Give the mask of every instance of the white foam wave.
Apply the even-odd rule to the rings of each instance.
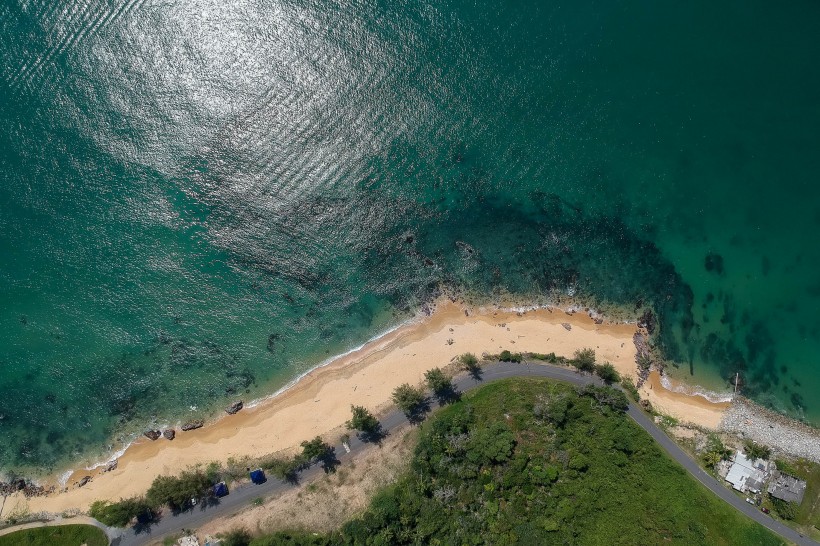
[[[706,389],[698,385],[691,386],[684,384],[673,384],[671,379],[664,374],[661,378],[661,383],[665,389],[690,396],[699,396],[713,403],[731,402],[735,396],[730,392],[717,392]]]
[[[338,360],[343,358],[362,349],[369,344],[376,342],[399,329],[410,324],[419,321],[421,317],[419,316],[398,324],[372,337],[360,345],[342,353],[328,358],[301,374],[273,393],[254,400],[245,405],[246,408],[253,408],[264,402],[280,395],[292,388],[302,379],[314,371],[327,366]]]
[[[85,470],[94,470],[98,468],[106,466],[110,464],[120,458],[133,443],[134,439],[125,444],[122,448],[114,452],[106,459],[102,461],[97,462],[85,467]]]
[[[65,487],[69,479],[73,473],[75,471],[71,470],[68,470],[62,473],[58,479],[58,481],[60,488],[61,488]]]
[[[524,313],[544,309],[550,309],[574,314],[578,313],[587,315],[594,319],[607,318],[604,313],[594,308],[576,304],[565,307],[561,307],[553,304],[532,304],[534,305],[511,307],[499,307],[498,311],[509,312]],[[625,325],[636,322],[624,321]]]

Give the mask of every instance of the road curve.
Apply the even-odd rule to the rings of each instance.
[[[195,529],[214,518],[232,513],[244,507],[254,499],[283,492],[297,486],[273,478],[262,485],[249,484],[233,489],[229,495],[210,504],[203,504],[175,515],[168,513],[161,520],[147,529],[139,530],[132,528],[124,530],[109,529],[109,536],[115,535],[111,546],[138,546],[187,529]],[[672,458],[685,468],[691,475],[720,498],[744,514],[790,542],[802,546],[820,546],[820,544],[806,537],[748,504],[702,469],[635,404],[631,404],[627,412],[634,421],[651,435]],[[568,368],[536,363],[498,363],[482,366],[480,379],[467,375],[456,378],[454,382],[459,391],[467,391],[494,380],[516,377],[539,377],[562,381],[581,386],[591,383],[602,384],[599,379],[589,375],[580,374]],[[387,414],[380,420],[383,430],[387,433],[408,422],[404,414],[396,409]],[[352,452],[346,453],[341,444],[335,446],[337,457],[343,464],[356,456],[366,445],[354,436],[348,442]],[[310,480],[322,472],[319,466],[315,465],[299,473],[299,482]]]

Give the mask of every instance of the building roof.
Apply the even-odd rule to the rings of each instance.
[[[734,462],[731,466],[728,473],[725,478],[731,484],[734,489],[744,492],[748,490],[755,492],[762,490],[763,484],[767,476],[765,468],[767,466],[761,461],[755,461],[747,459],[742,451],[737,451],[735,457]]]
[[[779,474],[773,479],[768,488],[768,493],[777,498],[787,502],[794,502],[798,504],[802,502],[806,487],[806,482],[785,474]]]

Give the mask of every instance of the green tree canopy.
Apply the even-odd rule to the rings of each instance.
[[[416,413],[425,400],[424,393],[418,388],[414,387],[406,383],[395,388],[392,395],[393,402],[406,414],[410,415]]]
[[[472,353],[463,353],[459,358],[459,360],[463,368],[467,371],[472,371],[478,368],[478,364],[479,362],[476,356]]]
[[[152,510],[144,497],[134,497],[127,499],[121,499],[120,501],[112,503],[107,501],[96,501],[90,506],[89,515],[104,524],[111,527],[125,527],[135,518],[144,514],[149,514]]]
[[[603,363],[605,364],[597,365],[595,367],[595,372],[605,383],[609,384],[616,383],[620,382],[620,375],[613,365],[608,362]]]
[[[751,459],[763,459],[767,460],[771,454],[771,450],[767,445],[759,444],[751,440],[746,440],[744,443],[744,450],[747,456]]]
[[[158,476],[153,482],[146,495],[146,500],[149,506],[156,508],[167,505],[176,510],[184,508],[196,500],[202,499],[210,494],[210,489],[213,484],[203,472],[197,471],[185,471],[179,477],[169,476]]]
[[[313,462],[325,458],[332,448],[329,444],[325,443],[319,435],[310,441],[304,441],[300,443],[303,450],[302,453],[303,458],[308,462]]]
[[[375,418],[369,410],[362,406],[351,405],[351,409],[352,415],[351,419],[347,421],[346,425],[349,430],[356,430],[361,432],[370,433],[377,431],[380,427],[378,419]]]
[[[438,397],[450,395],[455,390],[451,378],[444,373],[440,368],[434,368],[425,372],[425,381],[427,385],[433,392]]]
[[[591,372],[595,371],[596,358],[595,351],[590,348],[586,348],[575,351],[574,356],[571,362],[579,371]]]

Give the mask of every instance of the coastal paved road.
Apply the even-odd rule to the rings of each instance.
[[[296,486],[275,479],[271,479],[261,485],[247,485],[233,489],[229,495],[210,505],[203,504],[176,515],[166,513],[159,522],[146,529],[108,530],[114,546],[136,546],[159,540],[168,535],[180,532],[184,529],[195,529],[214,518],[231,514],[246,506],[254,499],[283,492]],[[805,537],[750,505],[703,470],[636,405],[630,404],[628,415],[655,439],[665,451],[701,483],[719,497],[741,512],[790,542],[803,546],[820,546],[820,544]],[[454,381],[459,390],[466,391],[490,381],[506,378],[532,376],[564,381],[580,386],[591,383],[601,384],[600,380],[588,375],[582,375],[570,369],[538,363],[495,363],[483,367],[480,379],[469,376],[459,377]],[[383,429],[386,433],[408,423],[404,414],[395,409],[381,419]],[[350,442],[351,453],[347,454],[341,445],[335,447],[338,459],[344,464],[364,449],[365,445],[353,436]],[[299,481],[304,482],[310,480],[323,472],[317,464],[299,474]]]

